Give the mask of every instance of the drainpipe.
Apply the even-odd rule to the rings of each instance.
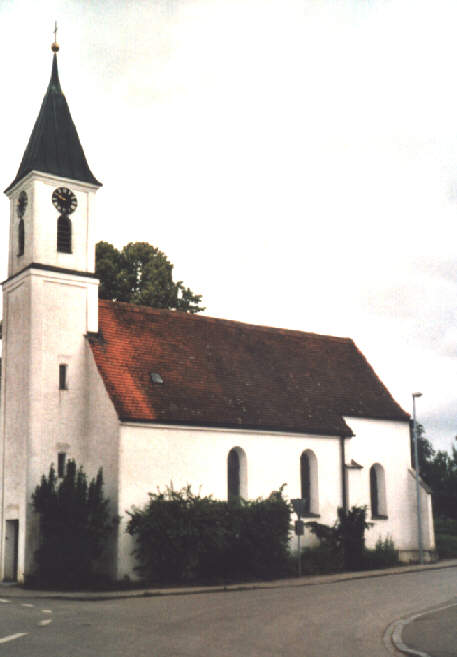
[[[342,492],[342,507],[345,514],[347,511],[347,483],[345,459],[345,444],[344,440],[345,440],[344,436],[340,436],[340,456],[341,470]]]
[[[417,425],[416,414],[416,398],[421,397],[423,393],[417,392],[412,394],[413,402],[413,428],[414,450],[415,469],[416,489],[416,498],[417,520],[418,541],[419,561],[420,565],[424,563],[423,543],[422,536],[422,517],[421,510],[420,487],[419,477],[420,473],[419,470],[418,447]]]

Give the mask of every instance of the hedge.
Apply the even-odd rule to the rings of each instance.
[[[211,496],[203,497],[193,494],[190,486],[179,491],[169,488],[164,492],[150,493],[148,502],[142,509],[134,508],[128,514],[130,518],[126,531],[136,539],[135,555],[137,559],[136,569],[142,579],[151,583],[165,584],[182,582],[269,578],[285,574],[288,566],[288,544],[291,508],[282,495],[282,490],[272,493],[269,498],[252,501],[239,500],[226,502],[214,500]]]

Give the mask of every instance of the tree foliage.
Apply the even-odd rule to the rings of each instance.
[[[425,435],[425,431],[422,425],[418,425],[417,429],[418,439],[418,449],[419,471],[422,477],[432,490],[434,514],[436,518],[451,518],[457,521],[457,449],[453,445],[451,454],[444,450],[435,450],[430,442]]]
[[[419,471],[422,478],[430,487],[432,491],[432,501],[437,552],[441,558],[452,558],[457,556],[457,448],[453,445],[451,454],[444,450],[435,450],[426,436],[423,426],[417,425]]]
[[[200,305],[201,295],[195,294],[180,281],[175,283],[172,278],[173,266],[169,261],[164,253],[146,242],[129,243],[119,251],[112,244],[102,241],[96,245],[96,273],[100,279],[99,298],[127,302],[159,308],[174,309],[191,313],[197,313],[205,309]]]
[[[453,446],[451,455],[445,450],[435,450],[425,434],[425,428],[421,425],[417,425],[419,471],[421,476],[432,490],[435,515],[441,517],[457,518],[457,449]],[[413,467],[415,467],[414,450],[413,452]]]
[[[34,511],[40,514],[40,546],[36,553],[39,581],[46,584],[61,587],[70,587],[85,586],[91,582],[97,560],[102,556],[108,538],[116,523],[116,519],[110,517],[108,509],[109,501],[103,498],[103,474],[100,468],[96,477],[88,484],[86,475],[82,467],[78,469],[74,460],[68,460],[65,477],[59,482],[52,464],[47,478],[44,474],[32,497]]]
[[[178,491],[171,489],[149,495],[149,501],[142,509],[134,508],[131,512],[127,530],[136,540],[137,571],[145,581],[164,584],[176,582],[228,580],[260,577],[267,578],[282,574],[288,566],[288,536],[290,521],[290,508],[280,491],[263,500],[227,502],[192,494],[191,487]]]

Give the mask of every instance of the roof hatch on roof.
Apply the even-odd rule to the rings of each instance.
[[[151,380],[153,384],[163,384],[163,382],[164,382],[162,377],[159,373],[155,372],[151,372],[150,375]]]

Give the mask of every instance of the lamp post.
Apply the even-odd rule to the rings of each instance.
[[[417,392],[412,394],[413,402],[413,434],[416,480],[416,492],[417,514],[418,545],[419,553],[419,561],[421,565],[424,562],[423,557],[422,532],[421,506],[420,499],[419,467],[418,452],[417,428],[416,413],[416,398],[421,397],[423,393]]]

